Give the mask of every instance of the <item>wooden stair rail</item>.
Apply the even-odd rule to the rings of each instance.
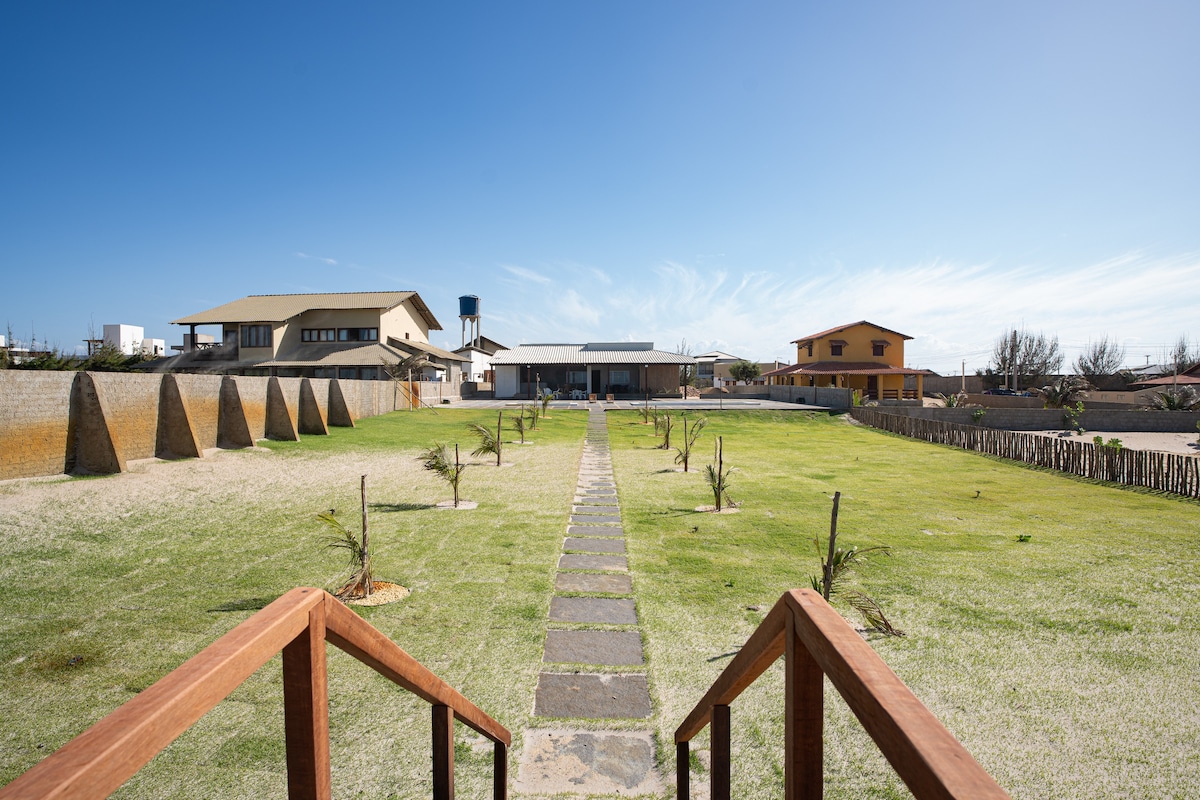
[[[453,800],[453,723],[456,718],[494,742],[494,798],[507,798],[507,751],[512,739],[508,731],[326,591],[312,588],[296,588],[284,594],[0,790],[0,800],[107,797],[277,653],[283,652],[283,683],[288,791],[290,800],[329,800],[331,794],[328,703],[325,646],[327,640],[433,706],[433,792],[435,800]]]
[[[786,592],[675,733],[678,797],[685,800],[690,796],[689,741],[711,722],[711,800],[730,800],[730,704],[782,654],[786,659],[785,696],[785,799],[790,800],[817,800],[823,796],[823,678],[828,677],[916,799],[947,798],[993,800],[1010,797],[841,616],[819,594],[807,588]]]

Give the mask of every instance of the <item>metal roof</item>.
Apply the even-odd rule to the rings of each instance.
[[[496,352],[489,361],[493,366],[510,365],[558,365],[643,364],[695,364],[695,359],[691,356],[653,349],[653,343],[590,343],[586,344],[530,344]]]
[[[385,292],[364,292],[308,294],[252,295],[208,310],[172,321],[174,325],[200,325],[230,323],[283,322],[310,310],[390,309],[410,300],[431,330],[443,330],[437,320],[415,291],[389,291]]]
[[[392,347],[402,350],[415,350],[445,360],[463,362],[469,362],[470,359],[427,343],[409,339],[402,340],[394,337],[388,337],[387,344]]]
[[[367,344],[357,343],[331,345],[322,343],[303,345],[290,351],[283,357],[267,361],[255,363],[255,367],[310,367],[361,366],[378,366],[382,363],[395,364],[409,357],[409,354],[376,342]]]

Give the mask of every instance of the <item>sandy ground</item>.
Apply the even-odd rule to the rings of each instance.
[[[1197,442],[1197,433],[1132,432],[1088,430],[1081,436],[1072,436],[1072,438],[1092,443],[1094,436],[1102,436],[1106,442],[1114,438],[1119,439],[1123,447],[1137,450],[1156,451],[1200,456],[1200,446]],[[1062,435],[1062,431],[1033,431],[1035,435],[1058,438]]]

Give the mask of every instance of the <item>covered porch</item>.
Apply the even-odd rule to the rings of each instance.
[[[806,386],[848,388],[862,393],[864,399],[877,401],[920,400],[923,395],[923,377],[930,373],[926,370],[921,370],[867,363],[814,362],[816,363],[792,365],[763,374],[772,385]]]

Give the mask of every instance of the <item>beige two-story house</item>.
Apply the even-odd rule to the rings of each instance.
[[[312,294],[252,295],[172,322],[189,328],[183,353],[163,366],[172,371],[372,380],[387,378],[384,366],[395,366],[419,354],[425,364],[414,371],[414,378],[460,381],[462,365],[470,360],[429,344],[429,331],[443,328],[416,292],[407,291]],[[221,338],[206,347],[197,335],[198,326],[219,326]]]

